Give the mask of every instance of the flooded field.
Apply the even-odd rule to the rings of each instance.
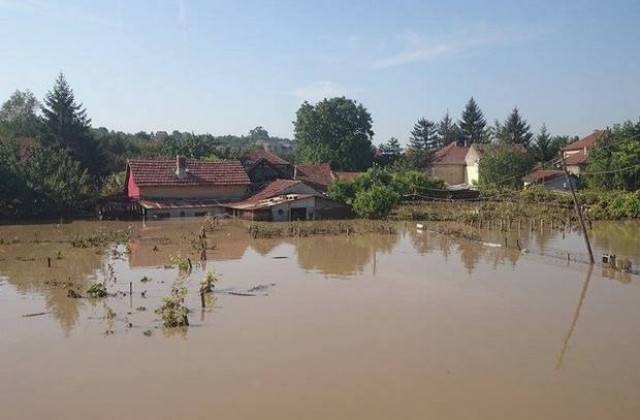
[[[399,234],[336,236],[277,239],[250,239],[245,226],[228,223],[207,231],[207,260],[201,262],[197,242],[202,220],[175,220],[151,223],[81,222],[59,225],[0,226],[0,403],[2,418],[127,419],[154,418],[297,419],[636,419],[640,414],[640,285],[638,276],[580,262],[584,257],[583,239],[578,233],[553,231],[482,232],[482,242],[417,231],[410,225],[399,225]],[[635,269],[640,265],[640,224],[617,223],[593,225],[592,238],[596,256],[609,252],[631,260]],[[155,311],[180,273],[176,256],[191,257],[193,268],[188,277],[189,327],[164,329]],[[202,304],[198,289],[208,271],[221,278]],[[86,291],[93,282],[106,283],[108,298],[88,299]],[[83,298],[69,298],[69,290],[77,291]],[[124,238],[127,244],[108,245]]]

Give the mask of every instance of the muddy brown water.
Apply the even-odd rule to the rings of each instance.
[[[63,225],[0,226],[0,410],[4,419],[222,418],[239,419],[636,419],[640,414],[640,290],[637,276],[547,256],[554,250],[582,252],[582,238],[575,232],[512,232],[530,254],[403,227],[398,235],[378,235],[251,240],[242,226],[222,225],[209,235],[208,262],[199,263],[189,244],[203,221],[185,220],[131,225],[133,233],[129,251],[123,246],[103,248],[72,248],[68,239],[95,231],[125,229],[129,224],[113,222],[80,222]],[[191,255],[195,266],[189,278],[190,328],[161,329],[154,311],[179,272],[168,260],[177,255]],[[596,253],[613,252],[639,263],[639,224],[596,224],[592,236]],[[92,281],[106,281],[109,293],[128,292],[131,281],[134,294],[97,300],[68,298],[65,286],[84,292]],[[221,279],[201,310],[198,283],[207,270],[214,270]],[[500,243],[503,232],[483,232],[484,243]],[[245,292],[257,285],[269,286],[249,297],[228,292]]]

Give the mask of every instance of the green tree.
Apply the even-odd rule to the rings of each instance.
[[[395,206],[400,202],[400,195],[389,186],[381,184],[376,184],[367,189],[356,192],[352,206],[354,211],[361,217],[373,219],[382,219],[387,217]]]
[[[371,141],[373,134],[371,116],[363,105],[343,96],[324,100],[313,106],[307,102],[303,103],[297,112],[294,124],[295,141],[298,161],[316,163],[329,163],[333,169],[345,171],[362,171],[371,166],[374,153],[374,148]]]
[[[34,94],[30,90],[22,91],[16,90],[0,109],[0,137],[8,138],[27,137],[38,137],[42,131],[41,120],[39,113],[41,106]]]
[[[485,132],[486,120],[479,106],[473,97],[471,97],[464,109],[461,120],[457,123],[460,130],[460,136],[465,145],[469,146],[474,143],[481,143],[485,142]]]
[[[87,169],[83,168],[79,162],[75,161],[65,149],[55,149],[35,144],[28,149],[28,163],[25,167],[25,174],[26,186],[30,193],[31,215],[73,214],[86,209],[91,197],[91,184]]]
[[[421,117],[414,126],[411,132],[410,141],[405,154],[405,158],[408,164],[414,168],[424,168],[427,164],[428,159],[431,153],[438,149],[438,138],[436,126],[434,122]]]
[[[73,91],[67,82],[65,77],[61,72],[57,78],[53,88],[45,97],[43,111],[46,130],[46,136],[49,144],[55,147],[61,147],[69,150],[73,158],[77,160],[88,169],[91,174],[95,176],[104,175],[106,171],[103,151],[99,144],[92,136],[90,129],[90,120],[87,115],[86,111],[81,104],[76,103]]]
[[[262,140],[269,139],[269,135],[268,131],[261,126],[258,126],[253,129],[249,131],[249,137],[253,140]]]
[[[447,145],[454,141],[458,141],[459,134],[459,129],[450,116],[448,110],[446,113],[437,125],[437,132],[439,147],[442,147]]]
[[[378,146],[377,151],[375,158],[375,164],[385,167],[393,164],[401,158],[402,154],[402,148],[398,139],[392,136],[387,142]]]
[[[523,148],[510,144],[500,144],[498,145],[487,145],[484,153],[480,159],[479,166],[479,181],[480,185],[519,188],[523,185],[521,179],[531,167],[532,162],[529,155]]]
[[[546,162],[556,156],[553,152],[552,145],[552,138],[547,129],[546,125],[543,124],[539,132],[536,136],[534,142],[532,146],[529,150],[532,157],[535,161],[540,162]]]
[[[12,217],[20,214],[20,209],[29,201],[25,196],[26,188],[20,160],[19,144],[15,141],[0,141],[0,216],[5,217]]]
[[[628,121],[616,125],[611,129],[606,131],[600,139],[594,144],[589,153],[589,164],[587,170],[587,181],[590,186],[603,189],[624,189],[632,191],[640,189],[640,119],[635,123]]]
[[[526,120],[521,116],[517,107],[515,107],[509,115],[508,115],[497,136],[499,142],[506,144],[519,144],[526,148],[528,148],[533,136],[531,132],[530,127]]]

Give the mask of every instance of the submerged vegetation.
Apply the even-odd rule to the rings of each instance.
[[[254,222],[249,225],[249,233],[254,238],[302,237],[314,235],[343,235],[375,233],[391,234],[396,233],[396,227],[394,223],[382,221],[352,220],[346,221],[317,221],[295,222],[280,223],[266,222]]]
[[[169,328],[184,326],[189,326],[188,315],[189,311],[184,302],[188,291],[185,279],[181,277],[176,280],[172,286],[170,296],[162,298],[161,305],[154,311],[161,317],[164,327]]]

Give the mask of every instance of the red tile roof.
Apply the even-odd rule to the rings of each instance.
[[[329,164],[301,164],[296,166],[296,172],[295,179],[299,180],[321,189],[326,189],[331,182],[335,179],[335,176],[331,169]]]
[[[211,185],[223,186],[228,185],[250,185],[250,179],[239,161],[213,161],[185,160],[186,174],[185,178],[179,178],[176,174],[176,160],[153,160],[133,159],[128,161],[128,168],[138,186],[178,186]]]
[[[465,158],[469,149],[468,147],[459,146],[456,142],[451,142],[451,143],[435,152],[429,161],[430,164],[435,165],[465,165]]]
[[[290,163],[273,153],[267,151],[263,149],[259,148],[260,149],[255,149],[250,152],[247,158],[246,163],[250,165],[253,165],[257,163],[261,160],[265,160],[273,165],[290,165]]]
[[[565,157],[565,164],[570,166],[573,165],[580,165],[588,163],[589,157],[583,150],[579,151],[580,152],[570,154]]]
[[[562,149],[566,151],[588,149],[604,134],[604,130],[595,130],[594,132],[584,137],[569,144]]]
[[[534,183],[538,183],[554,179],[565,176],[564,171],[560,170],[553,170],[537,169],[524,176],[522,179],[524,181]]]

